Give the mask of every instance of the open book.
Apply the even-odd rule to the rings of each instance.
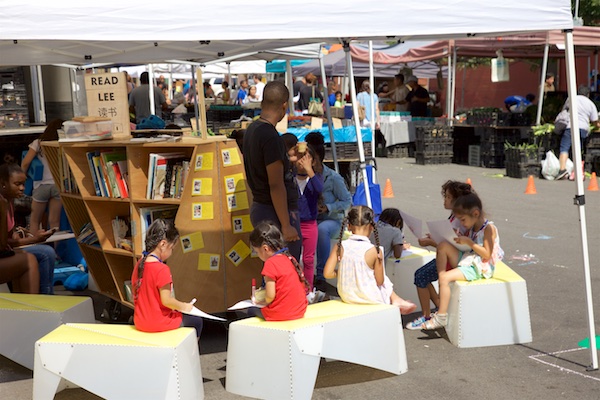
[[[439,243],[443,241],[447,241],[453,245],[458,249],[462,251],[470,251],[471,249],[469,246],[456,243],[454,239],[458,237],[449,220],[445,219],[446,220],[432,221],[427,222],[427,226],[431,237],[435,242]],[[423,221],[411,215],[401,211],[401,215],[405,226],[408,226],[412,233],[418,238],[423,238],[423,233],[422,227]]]

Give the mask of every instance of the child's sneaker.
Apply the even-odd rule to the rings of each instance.
[[[431,318],[422,325],[422,329],[427,330],[434,330],[442,328],[445,328],[447,324],[447,319],[448,315],[446,314],[442,314],[434,313],[436,314],[432,314]]]
[[[432,317],[425,317],[424,315],[420,317],[411,322],[406,325],[406,329],[411,330],[420,330],[422,329],[422,325]]]

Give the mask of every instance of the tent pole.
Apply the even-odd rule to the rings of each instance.
[[[334,135],[332,119],[330,110],[330,106],[328,98],[328,94],[327,81],[325,71],[325,66],[323,60],[323,54],[320,50],[319,55],[319,62],[321,71],[323,91],[323,97],[326,108],[326,112],[328,127],[330,138],[330,142],[335,171],[339,174],[339,167],[337,158],[337,154]]]
[[[352,105],[358,146],[360,166],[363,179],[363,184],[365,188],[365,194],[367,206],[372,208],[372,204],[367,173],[366,170],[364,148],[362,137],[362,133],[359,119],[358,104],[356,92],[356,88],[353,71],[350,50],[350,46],[349,42],[344,41],[344,49],[346,56],[346,62],[348,73]]]
[[[452,84],[451,86],[452,73],[451,75],[452,67],[452,58],[449,50],[448,52],[448,63],[447,61],[448,67],[447,79],[446,96],[446,112],[448,120],[452,120],[453,117],[451,113],[451,100],[452,96],[451,89]],[[450,40],[448,43],[449,47],[450,51]]]
[[[376,108],[374,82],[373,57],[373,44],[371,40],[369,40],[369,74],[370,94],[371,111],[369,116],[370,124],[370,128],[372,137],[371,142],[371,153],[372,157],[375,157],[375,141],[376,117]],[[377,183],[376,175],[374,171],[373,173],[374,183]]]
[[[293,82],[291,62],[290,60],[286,60],[286,84],[288,88],[289,94],[288,103],[289,115],[292,116],[294,115],[294,103],[293,99],[294,95],[293,88]]]
[[[151,114],[157,115],[156,114],[154,90],[154,80],[153,65],[149,63],[148,67],[149,81],[149,94],[150,108]]]
[[[190,85],[192,92],[194,95],[193,101],[194,107],[194,111],[196,123],[197,132],[195,133],[199,136],[202,136],[201,125],[199,118],[198,98],[198,94],[196,89],[195,76],[195,72],[196,66],[192,64],[191,63],[190,67],[192,75],[191,83]]]
[[[457,56],[457,50],[456,46],[453,46],[453,63],[452,70],[447,72],[450,73],[448,74],[452,73],[451,86],[451,93],[450,108],[452,120],[453,122],[453,117],[455,113],[455,106],[456,78]]]
[[[547,72],[548,59],[549,49],[549,43],[545,43],[544,52],[541,73],[541,80],[538,99],[538,104],[536,116],[536,120],[535,125],[540,125],[543,105],[544,99],[544,94],[545,80]]]
[[[173,81],[172,64],[169,64],[169,82],[168,87],[169,99],[172,100],[173,98]]]
[[[585,198],[583,180],[583,172],[581,166],[581,148],[578,116],[578,104],[576,98],[577,94],[573,34],[572,30],[564,30],[566,49],[565,47],[567,78],[567,86],[569,99],[572,147],[577,193],[574,199],[575,206],[578,206],[579,213],[580,229],[584,268],[584,272],[589,330],[589,345],[592,363],[587,369],[592,370],[598,370],[598,356],[596,346],[596,340],[591,280],[589,259],[585,209]]]
[[[43,94],[43,88],[41,71],[41,67],[38,65],[30,67],[31,84],[32,86],[32,92],[38,94],[33,96],[33,100],[34,122],[38,123],[42,122],[45,123],[45,116]]]
[[[590,87],[591,67],[591,58],[589,55],[587,58],[587,80],[586,85],[589,89]]]
[[[598,73],[599,75],[598,68],[598,52],[597,48],[594,52],[595,60],[595,66],[594,71],[595,69],[594,80],[594,90],[592,90],[598,92]]]

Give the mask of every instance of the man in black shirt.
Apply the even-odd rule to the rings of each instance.
[[[253,196],[253,202],[250,212],[251,223],[255,226],[262,221],[271,221],[279,226],[288,245],[290,253],[299,261],[301,252],[300,225],[298,210],[298,191],[284,144],[275,126],[286,114],[289,92],[286,86],[280,81],[271,81],[264,87],[261,116],[247,128],[243,141],[244,164],[247,181]]]
[[[427,117],[427,103],[430,101],[429,92],[424,88],[418,84],[418,79],[414,76],[410,76],[407,81],[407,84],[411,89],[406,98],[406,100],[409,104],[409,109],[412,116],[423,117]]]

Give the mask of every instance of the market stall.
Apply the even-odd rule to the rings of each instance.
[[[210,3],[186,2],[178,5],[189,15],[235,15],[243,10],[246,21],[264,21],[259,24],[234,24],[225,29],[220,19],[204,19],[201,24],[194,18],[182,19],[178,13],[165,13],[163,4],[134,1],[126,2],[111,0],[95,3],[69,1],[58,3],[36,0],[25,3],[13,3],[3,6],[3,28],[0,34],[1,63],[15,65],[71,62],[79,64],[104,60],[112,62],[154,62],[177,58],[216,59],[228,52],[242,52],[252,47],[274,48],[293,44],[345,38],[420,38],[433,40],[473,36],[499,35],[508,32],[541,31],[564,28],[565,34],[571,108],[576,115],[574,59],[571,6],[568,0],[539,0],[528,2],[509,0],[499,3],[484,3],[473,0],[460,0],[453,2],[451,7],[443,0],[431,0],[425,13],[421,3],[404,3],[400,9],[396,1],[386,0],[371,3],[366,8],[363,0],[307,1],[294,8],[288,3],[270,3],[268,7],[249,7],[245,1],[233,0]],[[583,253],[592,364],[594,369],[598,369],[590,272],[587,245],[584,201],[577,204],[582,227],[580,243]],[[305,21],[314,21],[314,9],[329,17],[327,23],[313,24],[307,30]],[[582,172],[576,167],[578,199],[583,198]],[[575,164],[581,161],[579,141],[574,140]],[[577,118],[571,120],[574,133],[578,131]],[[65,16],[69,16],[68,23],[64,23]]]

